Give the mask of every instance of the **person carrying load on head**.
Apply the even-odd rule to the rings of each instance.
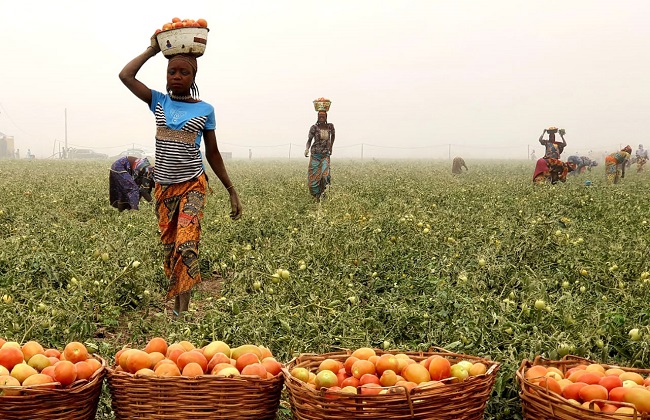
[[[173,314],[177,315],[188,310],[191,291],[201,280],[199,260],[199,246],[201,239],[201,225],[208,187],[208,181],[200,147],[203,139],[205,146],[206,160],[223,185],[229,196],[231,210],[230,217],[235,220],[241,217],[242,207],[238,195],[230,179],[218,148],[215,131],[216,120],[213,106],[200,99],[196,79],[198,65],[196,55],[185,53],[169,55],[166,72],[166,93],[150,89],[135,77],[141,67],[161,50],[155,34],[151,39],[151,46],[124,66],[119,76],[124,85],[137,97],[146,103],[154,115],[156,127],[155,159],[156,167],[154,171],[156,210],[164,253],[164,270],[169,282],[167,298],[174,298]]]
[[[560,156],[567,144],[564,138],[565,130],[556,128],[552,126],[547,129],[544,129],[542,134],[539,139],[540,144],[542,144],[545,148],[545,152],[544,157],[554,159],[560,159]],[[556,132],[561,136],[562,142],[556,142]],[[549,138],[544,140],[544,134],[549,133]]]
[[[304,156],[309,157],[311,153],[308,169],[308,185],[311,195],[315,198],[317,202],[325,198],[325,190],[331,181],[330,166],[330,158],[335,138],[335,129],[333,124],[327,122],[327,114],[331,104],[330,100],[322,98],[313,101],[315,109],[318,113],[317,122],[310,127]]]

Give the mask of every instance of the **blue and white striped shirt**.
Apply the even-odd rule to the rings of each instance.
[[[204,171],[200,147],[203,131],[216,129],[216,121],[213,106],[203,101],[192,103],[173,100],[167,95],[152,89],[152,101],[150,107],[155,116],[157,130],[156,135],[154,181],[162,185],[168,185],[181,183],[200,176]]]

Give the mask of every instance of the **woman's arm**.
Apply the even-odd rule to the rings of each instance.
[[[335,139],[335,129],[333,124],[330,124],[331,130],[331,138],[330,147],[329,149],[330,155],[332,154],[333,146]]]
[[[540,144],[545,145],[546,141],[543,138],[543,137],[547,130],[545,128],[539,138],[539,140]]]
[[[154,34],[151,39],[151,45],[142,53],[126,64],[119,74],[119,77],[123,84],[136,96],[149,105],[151,104],[152,97],[150,89],[144,84],[136,78],[137,73],[144,64],[144,63],[157,54],[160,50]]]
[[[230,196],[231,210],[230,217],[234,220],[241,218],[242,207],[237,193],[230,179],[219,151],[216,139],[216,135],[214,130],[205,130],[203,133],[205,144],[206,158],[212,169],[227,190]]]
[[[624,178],[625,176],[625,170],[629,157],[628,155],[628,157],[624,157],[621,166],[621,178]]]
[[[314,137],[314,131],[313,126],[311,126],[309,131],[308,138],[306,145],[306,150],[305,148],[304,156],[307,157],[309,156],[309,152],[311,145],[311,143]]]

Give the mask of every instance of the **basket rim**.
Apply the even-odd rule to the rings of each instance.
[[[284,376],[279,374],[269,378],[261,378],[257,376],[249,375],[220,375],[206,374],[195,376],[168,376],[166,377],[139,375],[124,371],[118,371],[112,366],[106,369],[107,373],[107,377],[109,380],[113,377],[127,378],[130,380],[155,383],[153,382],[175,382],[182,381],[193,382],[198,380],[215,381],[213,382],[224,381],[230,381],[235,380],[241,382],[271,383],[284,380]]]
[[[155,35],[158,36],[161,34],[168,34],[171,32],[176,31],[189,29],[194,30],[204,30],[209,33],[210,29],[206,27],[182,27],[178,28],[173,28],[165,30],[162,30]]]
[[[372,349],[378,354],[405,354],[409,356],[413,356],[425,358],[435,355],[439,355],[447,357],[454,357],[466,359],[472,359],[483,362],[488,362],[491,366],[496,365],[501,365],[500,361],[497,361],[483,357],[460,353],[455,353],[440,347],[430,347],[429,351],[413,351],[391,350],[385,350],[377,348]],[[352,354],[354,350],[344,348],[340,348],[339,351],[328,352],[324,353],[301,353],[297,356],[293,357],[289,362],[283,364],[283,367],[287,367],[301,358],[318,357],[324,357],[329,355],[336,356],[348,356]]]

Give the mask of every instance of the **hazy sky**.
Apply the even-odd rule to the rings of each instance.
[[[529,148],[542,152],[537,140],[543,128],[553,125],[566,128],[567,152],[613,151],[623,144],[650,146],[647,138],[650,109],[650,3],[646,0],[472,0],[354,0],[128,1],[61,0],[55,1],[0,0],[2,31],[0,77],[0,132],[13,136],[23,156],[28,148],[40,158],[46,158],[65,138],[65,114],[67,109],[67,138],[69,146],[88,147],[113,156],[133,143],[153,150],[154,119],[147,107],[120,83],[118,73],[125,64],[147,47],[151,33],[173,17],[208,20],[210,31],[205,55],[199,59],[197,81],[202,99],[215,106],[219,149],[246,158],[251,147],[254,157],[281,156],[301,156],[309,127],[317,119],[311,100],[324,95],[333,101],[329,116],[337,131],[334,156],[358,157],[363,143],[365,157],[447,157],[451,143],[451,154],[474,158],[500,155],[525,158]],[[146,63],[137,77],[151,88],[164,91],[166,60],[161,53]]]

